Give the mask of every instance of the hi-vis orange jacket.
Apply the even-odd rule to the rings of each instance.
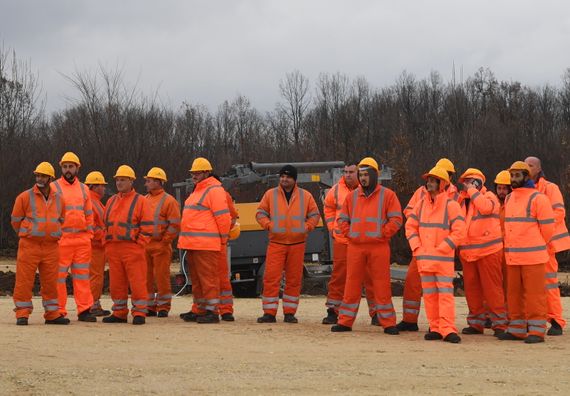
[[[461,208],[457,202],[449,198],[445,192],[437,195],[432,202],[430,194],[425,194],[424,199],[416,204],[405,225],[406,235],[414,256],[417,260],[419,271],[436,272],[444,270],[449,265],[453,266],[456,247],[462,242],[466,235],[465,220],[462,215]]]
[[[500,204],[497,197],[483,186],[479,192],[476,188],[470,188],[465,192],[465,196],[470,198],[470,204],[468,209],[462,203],[462,211],[466,223],[467,235],[459,247],[461,258],[466,261],[475,261],[503,249],[503,240],[500,222]]]
[[[415,191],[410,200],[404,209],[403,212],[406,218],[412,213],[414,206],[424,198],[426,194],[428,194],[424,184]],[[451,183],[448,188],[445,190],[444,195],[447,194],[448,198],[456,201],[460,203],[461,197],[456,186]]]
[[[312,231],[318,223],[320,218],[319,210],[313,197],[309,192],[295,185],[288,204],[283,188],[279,186],[266,191],[261,201],[256,214],[256,219],[263,229],[269,230],[269,241],[282,244],[295,244],[305,242],[308,232]]]
[[[76,238],[80,239],[91,240],[94,232],[93,227],[93,209],[92,204],[87,186],[82,183],[76,178],[72,184],[69,183],[62,177],[51,183],[51,188],[53,188],[62,195],[66,203],[66,214],[64,223],[62,229],[63,234],[60,243],[65,246],[66,242]]]
[[[180,207],[176,199],[162,189],[152,191],[148,194],[145,197],[153,217],[151,224],[144,224],[152,226],[153,230],[151,236],[151,240],[160,241],[167,243],[172,242],[178,234],[180,227],[180,221],[181,217],[180,212]]]
[[[558,186],[554,183],[547,181],[545,178],[541,177],[536,185],[537,189],[548,197],[551,203],[554,212],[555,224],[555,230],[551,240],[550,239],[550,244],[555,251],[556,252],[564,251],[570,249],[570,235],[565,223],[565,207],[562,195]]]
[[[361,187],[358,188],[348,195],[345,200],[339,216],[338,221],[343,236],[348,239],[349,243],[362,244],[360,243],[383,242],[389,242],[390,238],[401,228],[403,222],[400,203],[395,193],[391,190],[378,184],[375,190],[368,196],[365,195]]]
[[[555,226],[554,214],[552,209],[552,205],[546,195],[542,194],[534,188],[520,187],[513,190],[505,199],[505,225],[504,248],[507,265],[533,265],[549,262],[549,255],[547,249],[547,243],[551,238],[554,232]]]
[[[338,217],[341,212],[342,206],[348,194],[352,191],[346,184],[344,177],[342,177],[336,185],[335,185],[328,191],[324,201],[324,211],[325,221],[328,228],[329,232],[337,242],[347,244],[348,240],[343,235],[338,223]]]
[[[220,251],[223,243],[226,243],[231,223],[230,214],[225,191],[220,182],[213,177],[209,177],[196,185],[194,190],[186,200],[182,216],[181,229],[179,236],[178,247],[182,249],[195,250]]]
[[[93,226],[94,234],[92,241],[92,246],[102,247],[103,242],[105,234],[104,211],[104,206],[101,202],[101,196],[93,190],[89,190],[92,204],[94,216],[93,219],[94,228]]]
[[[60,239],[62,234],[61,227],[64,221],[65,213],[65,203],[62,196],[51,188],[47,201],[36,185],[32,188],[19,194],[16,199],[11,216],[11,225],[20,238],[28,238],[37,240],[56,241]]]
[[[236,208],[232,198],[229,192],[226,191],[226,200],[228,204],[229,211],[231,219],[231,226],[233,227],[239,217],[239,214]]]
[[[153,217],[148,204],[142,195],[138,194],[134,189],[127,193],[118,193],[109,198],[104,211],[104,219],[106,228],[105,237],[105,243],[130,241],[135,242],[144,247],[150,240],[150,235],[152,235],[153,228],[151,224]]]

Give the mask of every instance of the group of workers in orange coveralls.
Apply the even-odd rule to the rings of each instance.
[[[467,335],[483,334],[488,326],[499,340],[523,340],[527,343],[543,342],[546,335],[562,335],[565,326],[558,284],[556,253],[570,249],[570,236],[565,225],[565,207],[558,185],[546,180],[538,157],[517,161],[494,178],[494,192],[485,188],[486,176],[477,168],[469,168],[452,184],[456,169],[451,161],[443,157],[423,177],[425,184],[419,187],[403,210],[394,191],[378,183],[381,169],[375,159],[368,157],[345,165],[343,177],[328,192],[323,204],[325,222],[333,239],[333,268],[326,301],[327,315],[321,323],[332,325],[331,332],[351,331],[358,312],[364,286],[373,325],[382,326],[385,334],[396,335],[403,331],[417,331],[422,294],[429,327],[424,339],[459,343],[461,339],[455,323],[454,285],[456,256],[461,261],[468,309],[467,325],[460,333]],[[130,291],[132,324],[143,325],[147,316],[168,317],[171,305],[170,267],[173,241],[178,238],[177,248],[184,250],[192,282],[193,300],[191,310],[179,315],[185,322],[210,323],[234,320],[232,291],[228,267],[227,242],[240,236],[238,215],[231,196],[225,191],[210,162],[204,158],[195,158],[190,171],[194,187],[181,209],[177,201],[163,189],[168,177],[162,168],[152,167],[145,176],[146,196],[134,191],[135,171],[128,165],[119,166],[114,176],[117,193],[101,204],[108,184],[100,171],[89,172],[82,184],[77,177],[82,163],[76,153],[66,152],[59,163],[62,176],[56,180],[53,165],[43,161],[34,170],[36,185],[17,196],[10,221],[19,238],[14,299],[17,325],[26,325],[33,309],[32,294],[36,270],[39,274],[45,324],[68,325],[67,280],[71,274],[78,321],[96,322],[99,315],[104,323],[127,323]],[[321,215],[312,194],[297,185],[297,168],[288,164],[279,171],[279,185],[265,192],[257,210],[256,220],[269,235],[261,300],[263,313],[257,323],[275,323],[280,299],[285,323],[297,323],[307,235],[318,225]],[[402,321],[397,322],[391,293],[390,270],[390,239],[403,227],[413,255],[405,280]],[[109,266],[111,311],[103,309],[100,302],[106,262]]]

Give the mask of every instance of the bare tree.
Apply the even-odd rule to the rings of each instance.
[[[286,103],[279,105],[290,121],[293,139],[296,149],[300,149],[300,138],[302,131],[304,118],[310,104],[311,100],[309,92],[309,81],[300,71],[296,70],[290,73],[287,73],[285,79],[281,80],[279,84],[280,94]]]

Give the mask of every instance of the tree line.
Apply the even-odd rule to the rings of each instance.
[[[100,170],[110,179],[119,164],[130,164],[138,173],[137,187],[142,191],[142,175],[153,166],[165,168],[170,181],[181,181],[188,177],[188,169],[194,157],[203,156],[212,160],[218,172],[223,173],[236,163],[314,161],[357,159],[370,155],[393,168],[393,179],[389,186],[397,192],[403,205],[422,181],[420,176],[442,157],[450,158],[460,172],[468,167],[479,167],[487,176],[487,187],[493,187],[492,180],[497,172],[507,167],[515,160],[531,155],[541,158],[547,178],[559,184],[567,203],[570,191],[570,158],[567,154],[570,142],[570,69],[565,70],[558,85],[528,86],[516,81],[499,81],[489,69],[482,68],[466,79],[445,81],[437,71],[422,79],[404,71],[390,86],[374,87],[363,77],[352,78],[342,73],[324,73],[312,82],[298,70],[288,73],[275,85],[281,98],[273,110],[264,112],[257,110],[246,97],[240,95],[212,110],[190,100],[173,109],[161,102],[158,93],[148,95],[129,85],[121,71],[101,68],[91,73],[80,71],[66,77],[77,93],[64,108],[47,114],[43,104],[40,77],[34,74],[30,64],[19,60],[13,51],[0,48],[0,179],[3,185],[0,191],[0,249],[13,248],[17,242],[10,225],[10,213],[16,195],[33,183],[32,171],[37,163],[48,159],[55,167],[64,151],[74,151],[82,160],[82,179],[89,170]],[[396,257],[408,256],[405,240],[400,236],[394,243]]]

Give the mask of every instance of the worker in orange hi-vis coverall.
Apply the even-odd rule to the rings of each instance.
[[[419,273],[416,259],[413,256],[409,264],[404,285],[403,300],[403,319],[397,326],[399,331],[419,331],[417,323],[421,305],[422,287],[421,279]],[[442,158],[434,165],[443,169],[448,173],[450,180],[445,189],[445,192],[448,198],[459,202],[461,198],[457,188],[452,182],[452,177],[456,172],[453,164],[448,158]],[[403,211],[404,215],[408,218],[416,204],[422,201],[427,193],[425,185],[421,185],[415,192]]]
[[[347,196],[359,186],[358,177],[358,169],[357,162],[346,164],[343,171],[343,176],[338,183],[331,187],[326,196],[324,202],[324,215],[326,224],[333,241],[333,268],[328,287],[328,291],[326,303],[327,311],[327,316],[322,320],[322,324],[336,324],[338,319],[338,313],[344,293],[346,281],[347,255],[348,239],[343,236],[338,221],[338,217],[341,213],[342,205]],[[372,319],[370,324],[375,325],[379,324],[375,309],[374,294],[370,276],[366,273],[365,284],[366,296],[369,308],[369,313]]]
[[[202,324],[208,324],[219,323],[220,285],[219,269],[221,257],[221,251],[225,246],[231,226],[230,212],[227,201],[227,195],[220,182],[212,176],[213,167],[209,161],[201,156],[193,161],[190,171],[195,188],[185,202],[182,217],[178,247],[185,250],[192,283],[192,293],[198,310],[196,318],[188,312],[180,316],[186,321],[195,321]]]
[[[416,260],[421,278],[425,309],[429,324],[431,330],[423,337],[427,340],[442,340],[452,343],[458,343],[462,341],[457,332],[455,321],[454,289],[453,285],[454,273],[454,260],[456,248],[464,240],[466,233],[466,228],[460,205],[454,200],[450,199],[445,192],[445,188],[450,179],[446,169],[435,167],[422,176],[426,179],[426,189],[428,193],[424,195],[423,200],[417,203],[408,217],[405,228],[408,241],[413,254]]]
[[[551,202],[554,213],[555,221],[555,229],[554,234],[548,244],[549,260],[546,266],[546,286],[547,296],[548,318],[551,326],[546,335],[554,336],[563,335],[563,329],[566,325],[566,321],[563,316],[563,310],[560,295],[558,276],[558,263],[555,254],[570,249],[570,235],[566,226],[565,219],[565,207],[562,194],[559,188],[556,184],[546,180],[541,167],[541,161],[535,157],[529,157],[524,160],[530,168],[530,176],[539,191],[547,196]]]
[[[257,210],[256,219],[262,228],[269,231],[269,242],[267,250],[263,284],[262,307],[264,314],[257,319],[257,323],[274,323],[279,303],[279,289],[283,276],[285,272],[285,286],[283,294],[283,304],[284,322],[289,323],[297,323],[296,313],[299,302],[302,282],[305,245],[308,233],[314,229],[318,223],[320,216],[315,200],[311,194],[297,185],[297,169],[291,165],[285,165],[279,172],[279,186],[266,191]]]
[[[338,220],[343,236],[348,239],[346,284],[342,304],[340,305],[338,323],[330,329],[334,332],[351,331],[358,312],[361,296],[362,287],[367,274],[371,277],[372,286],[374,291],[375,313],[386,334],[395,335],[399,334],[396,325],[396,314],[392,303],[390,273],[390,249],[389,242],[391,238],[402,226],[401,206],[397,197],[393,191],[378,184],[379,167],[376,161],[370,157],[365,157],[359,164],[359,177],[360,187],[346,197]]]
[[[102,319],[104,323],[126,323],[129,311],[128,306],[128,297],[130,288],[132,305],[131,314],[133,316],[132,325],[144,325],[147,312],[147,286],[146,282],[147,268],[145,254],[145,246],[149,243],[153,230],[152,222],[153,215],[146,199],[134,190],[133,183],[136,178],[134,170],[129,165],[120,165],[114,176],[118,193],[109,198],[106,205],[104,214],[105,224],[105,252],[109,262],[110,292],[113,303],[112,309],[113,314]]]
[[[549,259],[548,244],[555,232],[555,220],[551,202],[547,196],[537,191],[531,178],[529,165],[522,161],[516,161],[509,169],[513,191],[507,197],[505,201],[505,224],[504,247],[507,265],[507,298],[509,313],[509,324],[506,332],[497,336],[501,340],[522,340],[530,344],[544,342],[547,320],[547,296],[545,274]]]
[[[15,305],[16,325],[28,325],[28,318],[33,309],[32,294],[35,278],[36,270],[39,270],[40,283],[45,323],[67,325],[70,321],[61,314],[58,307],[57,290],[58,259],[59,253],[57,242],[61,236],[61,225],[64,221],[65,211],[65,202],[60,194],[50,187],[50,181],[55,178],[55,172],[53,166],[47,162],[41,162],[34,171],[36,183],[32,188],[21,193],[16,199],[11,216],[11,223],[19,238],[16,266],[16,276],[13,297]]]
[[[65,152],[60,161],[62,177],[53,182],[51,187],[63,195],[66,205],[66,212],[65,221],[62,228],[63,235],[59,242],[59,254],[58,291],[59,309],[66,317],[67,292],[66,279],[70,270],[73,283],[73,291],[77,308],[78,320],[86,322],[96,322],[96,318],[90,311],[93,304],[93,299],[90,284],[90,266],[92,255],[92,248],[91,241],[94,235],[93,209],[91,200],[87,186],[79,181],[77,177],[81,164],[77,155],[71,152]]]
[[[466,298],[469,309],[467,320],[468,326],[462,330],[462,334],[482,334],[485,327],[487,311],[491,321],[495,336],[504,333],[508,323],[503,286],[503,278],[502,265],[504,256],[503,247],[503,238],[500,223],[500,204],[495,194],[487,190],[484,184],[486,179],[483,173],[475,168],[468,168],[458,180],[464,187],[462,193],[465,197],[461,205],[465,219],[467,231],[467,236],[461,243],[459,251],[463,269],[464,283]]]
[[[103,310],[100,301],[104,285],[104,273],[106,260],[103,243],[105,227],[103,218],[104,206],[101,201],[105,194],[107,184],[102,173],[98,171],[92,171],[86,176],[85,183],[88,186],[93,208],[94,218],[94,236],[92,240],[92,258],[90,268],[90,285],[93,298],[93,305],[90,312],[95,316],[105,316],[110,315],[111,311]]]
[[[157,167],[152,167],[145,177],[145,186],[148,193],[145,197],[153,215],[152,225],[153,229],[150,242],[146,247],[148,301],[147,306],[148,311],[147,316],[167,317],[170,310],[172,297],[170,275],[170,267],[172,259],[172,242],[177,237],[180,227],[180,206],[174,197],[164,191],[163,185],[167,180],[165,171]]]

